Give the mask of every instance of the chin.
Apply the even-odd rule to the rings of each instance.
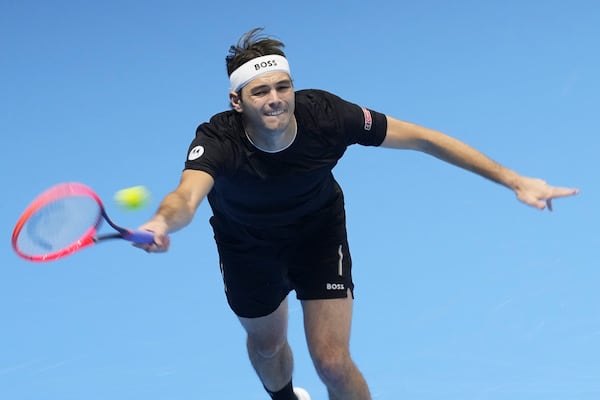
[[[265,126],[266,129],[272,131],[280,131],[284,130],[288,128],[291,122],[290,119],[288,119],[284,121],[280,121],[276,123],[266,123]]]

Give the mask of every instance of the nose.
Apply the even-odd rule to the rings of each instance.
[[[271,89],[273,90],[270,90],[268,99],[270,104],[277,104],[281,102],[280,96],[277,90],[275,89]]]

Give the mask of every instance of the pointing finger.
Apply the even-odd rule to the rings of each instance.
[[[555,198],[566,197],[574,195],[576,195],[579,193],[579,189],[567,188],[563,188],[559,187],[557,188],[553,188],[550,199],[551,198]]]

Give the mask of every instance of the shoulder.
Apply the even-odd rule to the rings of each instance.
[[[296,91],[296,103],[301,105],[321,107],[325,105],[330,105],[333,103],[343,102],[343,100],[338,96],[324,90],[314,89],[304,89],[302,90]]]
[[[238,120],[239,113],[233,110],[228,110],[216,114],[211,117],[209,121],[211,124],[228,125],[232,125],[237,124]]]
[[[305,89],[296,92],[296,106],[302,111],[307,111],[320,116],[320,117],[339,118],[345,118],[350,113],[355,113],[362,108],[357,105],[344,99],[339,96],[325,90],[313,89]]]
[[[339,97],[327,91],[315,89],[304,89],[296,92],[296,116],[304,120],[314,121],[316,125],[336,125],[336,122],[343,118],[345,105],[347,103]]]
[[[386,116],[383,114],[349,101],[329,92],[321,90],[309,89],[296,92],[297,115],[301,121],[329,130],[336,130],[344,136],[347,144],[379,145],[385,137],[387,128]]]
[[[196,130],[196,136],[205,135],[211,137],[215,136],[222,139],[234,136],[243,129],[243,127],[240,114],[232,110],[229,110],[213,115],[208,122],[204,122],[199,125]]]
[[[243,127],[241,121],[241,117],[234,111],[232,110],[216,114],[210,118],[210,120],[199,125],[196,130],[195,136],[190,145],[188,151],[188,156],[185,165],[186,169],[198,170],[206,172],[214,178],[226,173],[234,168],[243,156],[244,152],[241,138],[243,135]]]

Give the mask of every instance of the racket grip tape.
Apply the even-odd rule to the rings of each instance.
[[[134,243],[139,244],[149,244],[154,242],[154,233],[149,231],[141,230],[128,230],[124,235],[123,233],[123,238]]]

